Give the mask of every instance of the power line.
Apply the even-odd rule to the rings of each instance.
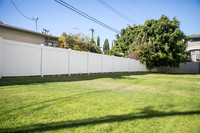
[[[18,8],[12,0],[10,0],[11,2],[21,15],[28,19],[35,21],[35,19],[34,18],[30,18],[24,15]]]
[[[111,6],[102,0],[97,0],[97,2],[98,2],[108,9],[112,11],[112,12],[116,14],[122,18],[132,23],[137,23],[137,22],[127,16],[123,14],[117,10],[115,9]]]
[[[125,6],[118,0],[115,1],[120,5],[120,6],[126,10],[131,14],[132,14],[138,18],[144,20],[146,18],[140,17],[140,16],[136,14],[131,10]]]
[[[70,5],[65,2],[61,0],[57,1],[59,0],[54,0],[57,2],[71,10],[88,19],[106,28],[114,32],[119,33],[121,33],[119,31],[109,26],[94,18],[79,10]]]
[[[129,0],[141,13],[147,18],[149,18],[139,7],[135,4],[136,3],[131,0]]]
[[[12,0],[10,0],[11,2],[19,13],[24,17],[30,20],[35,21],[36,25],[36,32],[37,30],[37,20],[40,18],[37,17],[33,18],[35,17],[30,18],[23,14],[18,8]]]
[[[77,13],[83,17],[92,21],[104,27],[105,28],[106,28],[118,34],[121,32],[117,30],[116,29],[111,27],[100,21],[94,18],[83,12],[79,10],[67,3],[61,0],[55,0],[56,2],[60,4],[73,11]]]

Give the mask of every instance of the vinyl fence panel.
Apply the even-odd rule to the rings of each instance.
[[[104,55],[103,56],[103,72],[112,72],[112,56]]]
[[[121,63],[121,57],[115,57],[114,55],[113,60],[113,71],[116,72],[121,72],[121,71],[122,63],[121,65],[122,61]]]
[[[122,72],[128,72],[129,70],[129,63],[127,58],[123,58],[122,61],[122,69],[123,67]]]
[[[46,46],[44,46],[43,49],[43,65],[42,63],[43,67],[43,74],[45,75],[49,75],[64,74],[68,74],[68,50],[57,48],[50,47]]]
[[[72,50],[71,51],[71,57],[70,70],[72,74],[76,74],[87,73],[87,52],[83,52]]]
[[[7,40],[0,37],[0,77],[19,76],[34,76],[39,75],[42,77],[46,75],[75,74],[103,73],[114,72],[134,72],[147,71],[146,66],[142,64],[137,60],[101,54],[86,52],[72,50],[68,49],[64,49],[40,45],[15,41]],[[157,71],[155,68],[153,71]]]
[[[3,64],[3,71],[2,76],[29,76],[40,75],[40,59],[41,49],[39,45],[29,44],[30,43],[19,42],[8,40],[4,40],[4,50],[3,48],[4,54],[4,62],[2,62]]]
[[[102,58],[101,54],[89,53],[89,62],[88,63],[89,67],[88,70],[89,68],[89,73],[101,73],[102,69],[102,64],[101,66],[102,60],[101,62]]]

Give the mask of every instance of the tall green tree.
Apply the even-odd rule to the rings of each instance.
[[[101,47],[100,46],[100,37],[98,35],[97,40],[97,46]]]
[[[104,53],[109,51],[110,50],[109,45],[108,39],[107,39],[104,41],[103,50]]]
[[[155,67],[163,66],[178,67],[181,62],[186,62],[188,57],[188,52],[186,52],[185,38],[186,38],[185,34],[180,30],[180,21],[179,21],[175,18],[174,17],[171,21],[167,16],[163,15],[160,19],[156,20],[152,19],[145,22],[144,25],[135,26],[129,26],[125,29],[122,29],[120,35],[117,36],[117,38],[116,45],[114,46],[117,50],[122,52],[126,55],[128,55],[133,52],[135,52],[136,58],[146,65],[148,69],[152,69]]]
[[[135,41],[137,42],[136,39],[137,41],[137,37],[141,30],[143,26],[141,25],[135,26],[137,25],[130,26],[130,25],[126,28],[121,30],[120,34],[118,35],[116,35],[116,39],[114,45],[111,50],[114,54],[115,52],[115,55],[119,55],[128,56],[129,54],[129,49],[131,44]]]

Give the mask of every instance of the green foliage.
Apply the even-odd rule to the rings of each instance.
[[[104,42],[103,48],[104,54],[108,54],[110,49],[108,40],[107,38]]]
[[[60,38],[58,39],[59,43],[59,46],[62,48],[70,48],[74,50],[87,51],[93,52],[96,53],[102,53],[102,50],[101,52],[100,47],[96,46],[96,44],[93,40],[88,37],[84,35],[78,34],[70,34],[68,35],[64,32]]]
[[[118,51],[122,52],[126,55],[133,53],[131,52],[136,52],[138,56],[136,58],[146,65],[148,69],[152,69],[155,67],[163,66],[178,67],[181,62],[186,62],[188,57],[188,52],[185,51],[186,47],[185,43],[186,37],[179,27],[180,27],[180,22],[175,18],[174,17],[172,21],[166,16],[162,15],[161,19],[156,20],[152,19],[151,20],[147,20],[144,25],[135,26],[135,24],[133,27],[129,26],[125,29],[121,29],[121,34],[117,36],[116,46],[114,46]]]
[[[100,47],[96,46],[96,43],[94,43],[93,42],[92,47],[90,47],[89,51],[94,53],[98,53],[102,54],[102,50],[101,52]]]
[[[116,36],[117,40],[115,42],[113,48],[112,46],[112,51],[115,51],[115,53],[123,53],[124,56],[128,56],[129,52],[130,46],[134,41],[140,43],[137,40],[138,32],[139,34],[142,28],[142,25],[136,26],[135,24],[133,27],[129,25],[126,29],[122,29],[120,35],[118,35]]]
[[[100,37],[98,35],[97,40],[97,46],[101,47],[100,46]]]

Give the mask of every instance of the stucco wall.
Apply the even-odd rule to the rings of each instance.
[[[24,42],[38,44],[44,44],[45,42],[45,38],[41,36],[36,35],[23,32],[16,31],[2,28],[0,28],[0,37],[4,38],[5,39],[11,40]]]
[[[200,41],[196,41],[192,42],[188,41],[187,44],[187,49],[186,50],[188,51],[198,49],[200,49]]]

